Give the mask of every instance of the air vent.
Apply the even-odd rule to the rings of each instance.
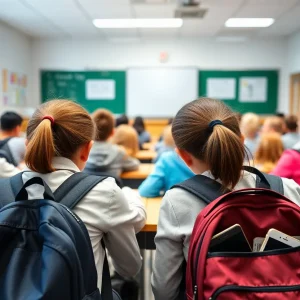
[[[196,18],[200,19],[204,17],[207,11],[207,9],[201,8],[198,6],[181,6],[175,10],[175,17],[184,19],[185,18]]]

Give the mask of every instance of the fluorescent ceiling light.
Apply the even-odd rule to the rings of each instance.
[[[225,24],[226,27],[240,27],[244,28],[259,27],[267,27],[271,26],[274,22],[274,19],[272,18],[231,18],[227,20]]]
[[[179,18],[171,18],[167,19],[94,19],[93,24],[98,28],[114,29],[115,28],[178,28],[182,26],[183,22],[183,20]]]

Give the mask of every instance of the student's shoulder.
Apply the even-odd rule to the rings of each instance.
[[[300,205],[300,187],[293,179],[281,178],[283,183],[284,193],[285,196],[297,204]]]

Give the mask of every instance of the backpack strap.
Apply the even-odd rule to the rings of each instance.
[[[189,192],[202,200],[207,204],[209,204],[214,200],[218,198],[229,191],[228,189],[224,190],[224,187],[218,182],[206,176],[202,175],[196,175],[191,178],[181,183],[175,185],[171,188],[180,188],[185,190]]]
[[[284,190],[283,183],[281,178],[277,176],[266,174],[261,172],[257,169],[253,167],[248,166],[244,166],[244,170],[245,170],[256,175],[256,188],[261,188],[270,189],[278,193],[283,194],[284,194]]]
[[[14,158],[10,148],[8,145],[9,140],[10,142],[11,137],[1,140],[0,141],[0,157],[1,157],[5,158],[7,162],[14,165],[15,166],[19,165],[18,164]]]
[[[71,176],[62,184],[59,187],[54,193],[55,201],[60,203],[66,206],[71,209],[72,209],[80,202],[83,197],[99,183],[108,177],[101,176],[89,175],[85,173],[81,172],[77,172]]]
[[[73,209],[89,191],[90,191],[99,183],[108,177],[91,175],[81,172],[77,172],[68,178],[54,193],[55,201],[65,205],[66,206],[71,209]],[[113,300],[112,289],[110,277],[109,267],[107,258],[105,245],[102,237],[101,243],[104,250],[104,257],[102,279],[102,286],[101,295],[103,299],[108,300]]]
[[[180,188],[185,190],[189,192],[199,198],[207,204],[209,204],[214,200],[227,193],[231,191],[225,188],[218,182],[206,176],[202,175],[196,175],[191,178],[181,183],[175,185],[171,188]],[[262,173],[258,169],[248,166],[244,166],[243,169],[247,171],[256,175],[256,188],[261,188],[270,189],[284,195],[283,183],[281,178],[277,176]]]
[[[0,196],[1,194],[0,201],[0,209],[6,205],[11,203],[14,202],[17,195],[22,188],[23,187],[22,174],[23,173],[19,173],[10,178],[6,178],[0,179]]]

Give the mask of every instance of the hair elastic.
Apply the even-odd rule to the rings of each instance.
[[[219,120],[214,120],[210,122],[208,127],[209,127],[210,130],[213,131],[214,126],[219,125],[223,125],[223,122]]]
[[[53,117],[49,115],[47,115],[43,117],[42,120],[45,120],[46,119],[50,121],[51,122],[51,126],[55,126],[54,125],[55,122]]]

